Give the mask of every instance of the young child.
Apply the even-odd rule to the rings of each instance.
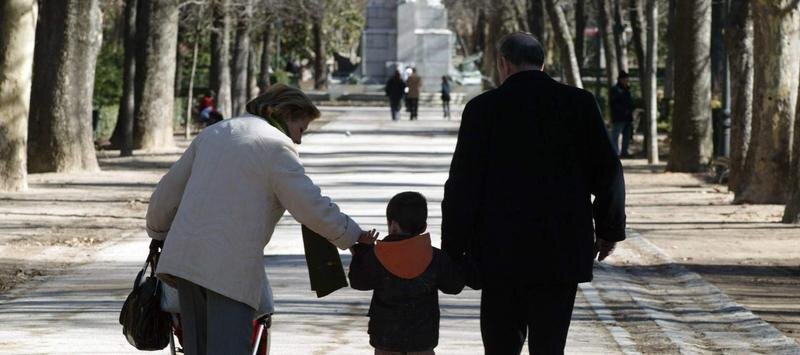
[[[348,276],[352,287],[359,290],[374,290],[368,315],[370,319],[368,329],[371,344],[375,349],[375,354],[433,354],[438,342],[440,314],[438,300],[438,290],[448,294],[457,294],[464,288],[464,278],[462,272],[442,251],[431,246],[430,234],[425,233],[427,226],[427,203],[424,197],[416,192],[403,192],[393,197],[386,208],[389,235],[375,245],[357,243],[352,250],[353,254]]]

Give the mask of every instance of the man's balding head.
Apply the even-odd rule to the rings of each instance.
[[[501,82],[505,82],[508,77],[522,71],[537,70],[542,70],[544,59],[544,50],[540,42],[536,39],[531,34],[523,32],[516,32],[503,36],[498,43],[497,69]]]
[[[532,66],[537,68],[541,68],[544,62],[545,52],[541,43],[531,34],[524,32],[516,32],[503,36],[498,43],[498,53],[510,63],[518,67],[523,67]]]

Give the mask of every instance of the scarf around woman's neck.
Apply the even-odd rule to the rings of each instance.
[[[286,136],[291,138],[289,132],[288,126],[286,122],[281,118],[276,117],[273,115],[269,115],[269,116],[264,118],[268,123],[286,135]]]
[[[271,109],[267,111],[271,113],[263,117],[264,110],[269,108],[269,104],[263,100],[257,98],[246,104],[245,111],[250,114],[261,118],[280,131],[290,138],[288,126],[286,122],[283,118],[277,117],[273,114]]]

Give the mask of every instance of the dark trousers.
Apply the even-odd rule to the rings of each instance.
[[[397,99],[390,98],[390,107],[392,118],[393,121],[397,121],[399,119],[400,111],[400,103],[401,99],[399,98],[395,98]]]
[[[249,355],[252,349],[251,339],[253,328],[254,309],[245,304],[226,297],[188,281],[178,278],[177,283],[181,314],[181,323],[183,331],[183,342],[185,354],[190,355],[236,354]]]
[[[529,337],[529,354],[562,354],[565,346],[578,284],[542,284],[533,286],[517,287],[511,286],[502,288],[496,287],[483,288],[481,299],[481,331],[486,355],[520,354],[526,337]]]
[[[410,120],[415,120],[417,119],[418,109],[419,99],[417,98],[408,98],[408,103],[410,111]]]
[[[612,127],[611,133],[612,137],[612,142],[616,150],[618,155],[623,156],[628,156],[630,143],[632,139],[633,133],[633,123],[625,121],[620,121],[618,122],[613,122]],[[622,145],[620,148],[619,142],[619,138],[622,134]]]

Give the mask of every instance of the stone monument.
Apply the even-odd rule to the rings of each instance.
[[[442,76],[448,74],[452,65],[451,61],[453,34],[447,27],[447,12],[440,0],[369,0],[367,6],[366,26],[362,36],[362,52],[361,73],[367,83],[382,84],[397,70],[403,71],[409,67],[416,68],[423,81],[424,89],[428,91],[438,91]]]

